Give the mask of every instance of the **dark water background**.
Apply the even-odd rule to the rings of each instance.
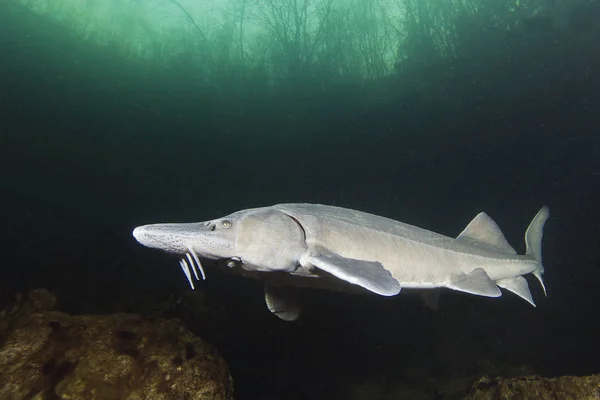
[[[229,363],[239,399],[288,399],[351,398],[357,387],[369,388],[385,398],[395,386],[432,388],[428,398],[444,399],[448,381],[487,374],[510,375],[523,371],[547,376],[600,373],[599,261],[600,139],[600,29],[583,17],[563,32],[534,28],[502,50],[481,45],[481,55],[416,72],[408,79],[332,87],[321,93],[304,86],[267,94],[257,89],[229,102],[222,96],[195,88],[192,71],[183,63],[176,71],[154,68],[82,42],[47,21],[0,4],[0,150],[3,228],[0,286],[4,300],[18,292],[42,286],[55,292],[64,311],[78,313],[127,311],[179,317],[197,334],[216,345]],[[416,296],[386,299],[313,292],[303,321],[290,325],[271,316],[264,305],[261,285],[210,270],[198,293],[191,294],[175,260],[139,246],[130,235],[133,227],[146,223],[207,220],[241,209],[283,202],[311,202],[344,206],[390,217],[449,235],[457,235],[477,212],[484,210],[499,223],[510,243],[523,252],[523,234],[530,220],[544,203],[551,208],[543,245],[548,299],[534,280],[530,281],[537,309],[509,293],[497,300],[452,293],[443,294],[439,312],[426,308]]]

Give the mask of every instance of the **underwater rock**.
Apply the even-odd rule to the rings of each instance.
[[[193,335],[179,321],[145,317],[133,314],[93,315],[70,315],[52,310],[56,300],[47,290],[34,290],[27,296],[20,296],[16,303],[0,312],[0,399],[84,399],[88,400],[141,399],[165,400],[174,399],[229,400],[233,398],[232,381],[223,358],[212,346]]]
[[[531,376],[514,378],[494,378],[484,377],[475,382],[469,394],[464,400],[498,400],[502,399],[521,400],[527,400],[531,399],[542,400],[585,400],[600,399],[600,375],[582,376],[581,377],[567,376],[552,378],[544,378],[535,376]]]

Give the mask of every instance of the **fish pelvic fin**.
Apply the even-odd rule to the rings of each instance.
[[[549,217],[549,208],[545,205],[538,212],[531,222],[525,233],[526,255],[535,260],[538,264],[538,266],[532,273],[539,281],[546,296],[547,294],[545,286],[542,277],[544,270],[542,262],[542,246],[543,230],[545,223]]]
[[[467,274],[461,275],[448,284],[447,287],[451,289],[481,296],[490,297],[500,297],[502,294],[495,282],[488,276],[484,269],[480,268],[477,268]]]

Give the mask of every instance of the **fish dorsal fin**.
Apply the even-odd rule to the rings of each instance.
[[[313,266],[332,275],[337,278],[352,284],[360,286],[374,293],[384,296],[393,296],[399,293],[401,289],[400,284],[382,264],[376,261],[370,261],[347,258],[325,248],[319,247],[312,250],[301,257],[300,262],[301,266]]]
[[[521,276],[517,276],[519,277],[498,280],[496,283],[500,287],[510,291],[527,301],[535,307],[536,306],[534,302],[528,286],[527,280]]]
[[[497,285],[496,285],[482,268],[476,268],[468,274],[463,275],[454,280],[447,285],[448,288],[472,294],[488,297],[497,297],[501,296],[501,292]]]
[[[297,320],[301,312],[301,306],[299,306],[292,290],[293,289],[285,290],[289,288],[268,285],[266,283],[264,288],[265,296],[265,301],[269,310],[277,317],[285,321],[293,321]]]
[[[457,237],[458,240],[463,240],[474,241],[491,245],[504,252],[511,254],[517,254],[515,250],[508,242],[500,229],[493,219],[489,217],[486,213],[482,212],[477,215]]]

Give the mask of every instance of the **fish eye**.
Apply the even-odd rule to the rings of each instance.
[[[223,220],[221,223],[222,227],[225,228],[230,228],[232,224],[230,220]]]

